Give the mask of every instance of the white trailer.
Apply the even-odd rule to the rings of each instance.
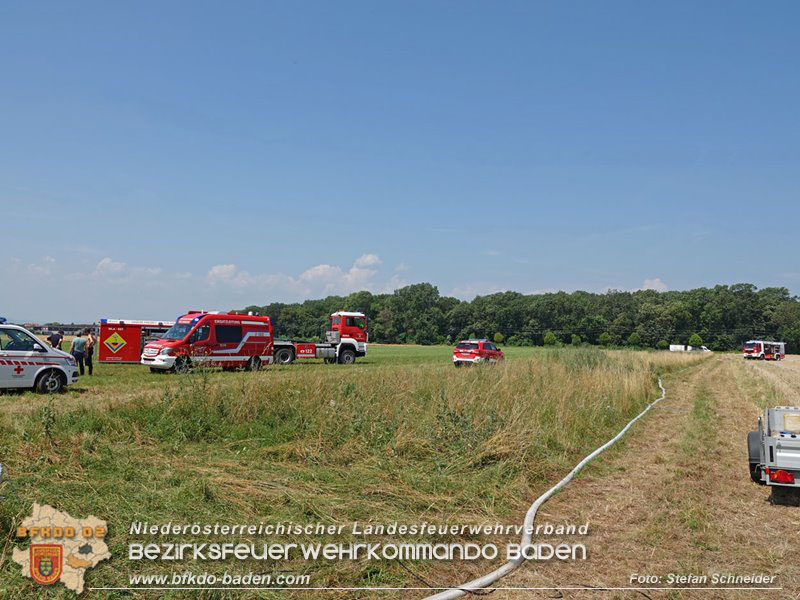
[[[690,352],[695,351],[710,352],[710,350],[705,346],[676,345],[670,345],[669,350],[672,352]]]

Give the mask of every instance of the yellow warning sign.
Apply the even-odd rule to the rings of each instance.
[[[103,342],[108,349],[113,353],[117,352],[127,344],[123,337],[116,332],[114,332]]]

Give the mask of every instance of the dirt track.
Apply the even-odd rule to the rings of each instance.
[[[781,363],[746,363],[736,355],[719,355],[666,381],[668,396],[617,449],[610,451],[541,509],[536,523],[590,523],[590,536],[565,538],[566,542],[584,542],[589,554],[587,561],[529,563],[497,584],[503,587],[631,587],[631,574],[662,576],[661,583],[644,585],[667,588],[666,574],[708,575],[708,582],[684,586],[712,587],[712,573],[740,575],[763,574],[777,576],[773,583],[761,586],[784,588],[780,590],[719,590],[699,589],[583,591],[579,590],[495,591],[491,597],[614,598],[800,598],[800,560],[797,553],[797,541],[800,536],[800,508],[770,505],[767,489],[751,482],[747,473],[746,433],[753,428],[764,403],[800,403],[800,357],[792,357]],[[559,538],[539,538],[533,541],[555,543]]]

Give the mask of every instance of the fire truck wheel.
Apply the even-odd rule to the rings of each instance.
[[[176,359],[174,367],[176,373],[188,373],[191,369],[191,362],[189,358],[185,356],[180,356]]]
[[[288,348],[279,348],[275,353],[275,362],[282,365],[289,364],[293,362],[294,358],[292,350]]]
[[[41,374],[36,381],[35,385],[35,389],[38,393],[47,394],[54,394],[59,393],[63,390],[65,383],[65,378],[60,372],[53,369],[50,369]]]
[[[260,370],[261,366],[261,359],[256,356],[252,356],[248,361],[245,368],[249,371],[256,371]]]
[[[356,360],[356,356],[354,351],[350,349],[342,349],[339,354],[339,364],[353,364]]]

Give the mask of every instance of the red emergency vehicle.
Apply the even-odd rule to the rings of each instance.
[[[493,343],[487,339],[469,339],[459,342],[454,350],[452,359],[454,366],[459,367],[466,365],[470,365],[486,363],[494,363],[505,359],[504,353]]]
[[[135,320],[101,319],[100,326],[98,361],[106,363],[139,363],[141,354],[146,343],[156,339],[172,327],[174,323],[170,321],[151,321]]]
[[[199,311],[190,311],[185,315],[179,317],[175,324],[158,339],[145,345],[141,354],[141,363],[150,367],[152,371],[164,371],[168,370],[185,371],[195,364],[202,364],[230,369],[242,368],[257,370],[265,363],[288,364],[299,358],[322,358],[328,363],[352,364],[360,356],[365,356],[367,351],[367,332],[365,314],[340,311],[331,315],[331,330],[326,333],[326,342],[321,343],[274,339],[273,325],[269,317],[237,314],[227,314]]]
[[[758,340],[751,340],[743,343],[743,358],[748,359],[773,360],[782,360],[785,356],[785,343],[772,341]]]

